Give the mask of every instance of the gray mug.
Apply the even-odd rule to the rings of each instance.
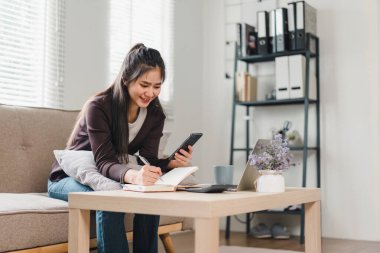
[[[218,166],[214,166],[214,171],[215,183],[218,184],[233,184],[233,166],[231,165],[216,165]]]

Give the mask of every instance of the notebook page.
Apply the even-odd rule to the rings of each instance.
[[[191,174],[198,170],[198,167],[180,167],[182,168],[177,168],[173,169],[161,177],[162,180],[159,180],[154,184],[159,185],[172,185],[176,186],[177,185],[184,179]]]

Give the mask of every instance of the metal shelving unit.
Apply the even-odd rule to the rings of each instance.
[[[234,152],[246,152],[247,160],[251,151],[250,146],[250,123],[247,119],[245,126],[245,134],[246,140],[245,147],[235,148],[235,133],[236,107],[245,107],[247,117],[250,117],[250,108],[254,107],[277,106],[296,105],[304,106],[304,128],[303,135],[304,141],[303,146],[290,148],[293,151],[303,152],[302,175],[302,187],[306,187],[307,163],[308,152],[312,151],[316,153],[317,187],[320,187],[320,100],[319,55],[319,39],[315,35],[307,34],[307,46],[305,50],[283,52],[264,55],[256,55],[245,57],[235,57],[234,68],[234,73],[236,74],[238,61],[246,62],[247,70],[249,64],[273,61],[278,57],[302,54],[306,57],[306,69],[305,92],[306,96],[302,98],[281,100],[258,101],[252,102],[241,102],[236,100],[236,80],[234,75],[232,119],[231,131],[230,164],[234,164]],[[309,109],[310,105],[315,105],[316,113],[316,147],[308,147],[308,129]],[[300,215],[300,243],[304,243],[304,206],[298,211],[264,211],[258,213],[289,215]],[[310,62],[311,58],[315,58],[315,63],[317,94],[316,100],[309,98],[310,70]],[[253,217],[249,212],[246,216],[246,228],[248,234],[250,230],[250,222]],[[230,235],[230,217],[227,217],[225,237],[228,239]],[[310,42],[315,46],[315,51],[310,51]],[[238,55],[236,50],[236,56]]]

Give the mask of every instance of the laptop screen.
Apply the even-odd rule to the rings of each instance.
[[[258,171],[256,167],[257,166],[251,165],[250,166],[249,161],[247,161],[246,167],[243,174],[237,187],[237,191],[255,191],[256,189],[255,182],[257,179],[259,175]],[[270,140],[264,139],[259,139],[256,143],[254,148],[251,153],[252,154],[258,154],[260,147],[270,144]]]

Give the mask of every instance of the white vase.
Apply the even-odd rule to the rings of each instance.
[[[257,180],[256,191],[259,192],[284,192],[285,190],[285,181],[283,176],[280,172],[272,170],[265,170],[263,171],[259,171],[260,175]]]

